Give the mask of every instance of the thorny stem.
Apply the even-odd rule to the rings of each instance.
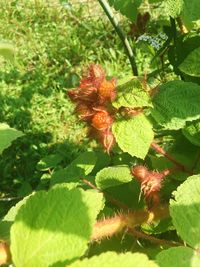
[[[157,152],[165,157],[175,164],[178,168],[179,169],[184,172],[188,173],[190,175],[194,174],[191,172],[193,171],[188,170],[183,164],[179,162],[170,155],[161,147],[157,144],[153,142],[152,144],[151,142],[151,148],[155,150]]]
[[[121,213],[110,218],[105,219],[100,221],[97,221],[93,228],[93,232],[90,239],[92,242],[102,240],[103,238],[110,237],[120,232],[125,229],[126,229],[137,237],[141,237],[142,238],[147,239],[147,235],[143,234],[132,229],[133,228],[144,223],[150,223],[154,220],[162,219],[168,217],[169,217],[169,210],[168,206],[161,206],[152,211],[142,210],[137,210],[133,212]],[[8,263],[10,261],[10,257],[9,244],[6,242],[2,242],[0,245],[0,265]],[[148,240],[159,243],[154,237],[148,237]],[[172,242],[170,245],[169,241],[165,241],[165,243],[172,246]],[[163,240],[160,240],[160,244],[164,244]]]
[[[153,236],[149,235],[146,234],[142,232],[132,228],[128,228],[128,233],[129,233],[135,237],[138,238],[145,239],[153,243],[160,245],[164,245],[172,247],[181,246],[182,246],[184,245],[178,242],[172,241],[161,239],[159,239]]]
[[[121,202],[112,197],[108,194],[107,193],[102,191],[99,189],[89,181],[86,179],[82,179],[82,182],[92,188],[98,191],[99,192],[103,193],[103,195],[107,198],[109,202],[113,204],[119,208],[124,210],[128,210],[130,208]]]
[[[154,209],[150,211],[146,210],[139,210],[133,211],[126,213],[120,213],[110,218],[106,218],[102,220],[96,222],[95,226],[94,224],[93,232],[91,237],[91,241],[97,241],[107,237],[110,237],[118,233],[127,228],[133,228],[144,223],[151,223],[152,221],[169,217],[169,210],[168,206],[159,206]]]
[[[104,11],[114,28],[116,32],[121,40],[125,50],[127,54],[132,68],[132,73],[133,71],[134,76],[138,76],[138,72],[134,56],[132,49],[128,40],[124,33],[119,25],[119,24],[110,7],[106,0],[98,0],[99,4],[100,4]]]

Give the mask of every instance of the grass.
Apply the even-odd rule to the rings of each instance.
[[[0,122],[6,122],[12,127],[24,132],[25,136],[17,140],[10,148],[6,150],[0,158],[0,171],[1,175],[0,184],[2,191],[14,194],[26,183],[32,186],[36,186],[42,174],[36,167],[37,162],[46,155],[57,152],[65,155],[65,164],[69,163],[78,154],[90,145],[89,141],[86,137],[85,125],[79,122],[73,113],[73,105],[68,98],[66,92],[69,88],[77,86],[82,69],[92,61],[101,64],[107,71],[108,76],[120,76],[130,73],[131,69],[120,43],[108,21],[104,22],[99,17],[91,17],[87,18],[88,10],[86,5],[72,5],[72,9],[67,9],[54,0],[48,1],[40,1],[10,0],[0,2],[0,39],[10,41],[15,47],[15,64],[1,61],[0,72]]]

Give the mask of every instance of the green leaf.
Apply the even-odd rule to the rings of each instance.
[[[4,215],[3,221],[12,222],[14,222],[16,216],[18,212],[22,206],[23,205],[24,205],[29,197],[35,193],[33,193],[30,195],[25,197],[14,206],[13,205],[5,216]]]
[[[153,100],[154,106],[155,107],[152,111],[152,115],[156,121],[166,129],[175,130],[180,129],[184,127],[187,121],[192,121],[200,118],[200,86],[194,83],[180,81],[176,81],[171,81],[167,83],[160,86],[159,90],[155,96]]]
[[[86,259],[88,258],[81,260],[83,261],[77,261],[71,265],[69,266],[74,267],[109,267],[113,266],[118,267],[124,266],[129,267],[158,267],[157,264],[152,261],[150,261],[146,255],[141,253],[132,253],[128,252],[123,254],[118,254],[114,252],[105,252],[107,253],[103,253],[98,256],[93,256],[92,258]]]
[[[200,146],[200,120],[199,120],[192,122],[188,123],[184,129],[183,130],[182,129],[183,133],[188,140],[193,144],[197,146]]]
[[[61,183],[55,184],[53,188],[55,189],[58,188],[64,188],[70,190],[75,188],[79,186],[81,184],[76,182],[70,182],[68,183]],[[90,187],[89,189],[91,189]]]
[[[168,14],[168,16],[170,16],[174,18],[178,17],[181,13],[183,11],[184,5],[184,1],[182,0],[166,0],[165,5],[166,5],[166,9]]]
[[[173,136],[168,136],[168,138],[164,138],[163,141],[164,146],[162,146],[167,153],[177,160],[177,161],[182,163],[187,169],[192,170],[194,166],[194,164],[199,155],[199,148],[188,141],[184,135],[180,132],[175,132],[174,131]],[[151,160],[152,168],[161,171],[164,169],[171,168],[175,167],[174,166],[172,162],[171,162],[167,159],[159,154],[157,154],[155,158],[155,156],[149,156]],[[172,179],[185,180],[188,176],[188,174],[184,172],[176,172],[171,174],[167,177],[171,177]]]
[[[119,120],[114,122],[113,125],[112,130],[119,146],[124,152],[128,152],[130,155],[135,156],[139,158],[144,159],[146,155],[148,152],[151,142],[153,141],[154,135],[151,124],[146,117],[142,114],[139,115],[134,117],[128,120]]]
[[[53,173],[51,177],[50,184],[50,186],[54,186],[55,184],[62,183],[78,182],[80,178],[83,174],[81,170],[78,168],[73,167],[73,168],[69,166],[70,167],[68,167],[61,169],[58,170],[54,172]]]
[[[102,169],[101,171],[97,173],[95,181],[98,187],[102,189],[107,189],[105,188],[111,187],[122,184],[123,183],[127,183],[131,181],[133,177],[131,174],[129,166],[112,166],[114,167],[110,167]]]
[[[26,266],[31,267],[64,266],[68,263],[82,256],[85,252],[92,232],[92,228],[99,212],[103,207],[102,194],[96,192],[92,190],[85,191],[78,189],[67,190],[66,188],[57,187],[47,192],[41,191],[36,193],[27,200],[26,204],[22,206],[17,215],[14,223],[11,229],[11,250],[13,262],[16,267]]]
[[[142,198],[140,201],[141,190],[141,186],[138,181],[135,180],[137,179],[132,179],[132,181],[128,183],[124,183],[114,187],[107,188],[106,191],[107,193],[115,199],[119,200],[119,201],[127,206],[131,209],[144,209],[144,202]],[[114,205],[113,208],[116,208]]]
[[[83,171],[85,175],[87,175],[91,173],[95,165],[97,160],[97,156],[96,156],[95,152],[91,151],[86,151],[76,158],[70,165],[72,167],[78,168],[82,170]]]
[[[83,176],[87,175],[91,173],[96,163],[97,159],[95,152],[89,151],[83,153],[74,160],[70,165],[63,169],[57,171],[52,174],[51,181],[51,186],[57,183],[72,182],[77,182]]]
[[[61,155],[57,154],[53,154],[49,155],[41,159],[37,164],[37,169],[41,171],[44,171],[50,169],[48,168],[56,167],[56,165],[58,165],[62,160],[63,159]]]
[[[200,19],[200,11],[199,13],[200,7],[200,1],[198,0],[184,0],[184,5],[183,16],[187,18],[191,21],[196,21]]]
[[[152,235],[152,234],[156,235],[154,234],[159,234],[172,230],[174,230],[174,226],[173,226],[171,218],[168,218],[164,219],[160,220],[162,221],[157,221],[150,224],[148,223],[141,225],[141,227],[142,231],[146,233]]]
[[[10,230],[12,223],[7,221],[0,221],[0,242],[1,240],[8,241],[10,240]]]
[[[120,150],[120,151],[115,154],[115,151],[113,156],[112,154],[112,161],[111,165],[131,165],[135,162],[133,161],[137,161],[137,159],[133,159],[133,158],[130,154],[126,153],[125,153]],[[118,149],[119,151],[119,148]]]
[[[160,267],[167,267],[171,266],[182,267],[195,267],[200,266],[200,256],[195,253],[195,251],[188,247],[178,247],[174,248],[171,248],[163,251],[158,254],[156,258],[156,261]]]
[[[200,77],[200,59],[199,61],[200,55],[200,47],[199,47],[195,49],[188,54],[183,61],[179,66],[179,69],[184,73],[191,76]]]
[[[188,34],[179,36],[176,40],[176,44],[171,47],[168,52],[168,57],[170,62],[173,66],[174,67],[174,71],[179,75],[181,74],[185,77],[185,81],[191,81],[191,83],[194,79],[196,83],[198,81],[198,77],[188,75],[180,70],[180,67],[183,63],[184,65],[183,71],[192,72],[187,68],[191,68],[193,73],[198,73],[198,70],[195,70],[195,65],[199,63],[197,62],[198,58],[194,60],[194,68],[193,66],[189,67],[184,64],[184,63],[187,58],[191,59],[190,53],[191,54],[193,54],[194,49],[195,50],[197,51],[200,46],[200,36],[195,34],[189,33]]]
[[[3,151],[3,150],[7,148],[11,145],[12,141],[13,141],[19,137],[23,136],[23,133],[19,131],[9,127],[7,124],[1,123],[0,124],[0,155]]]
[[[25,181],[23,182],[22,183],[20,187],[17,191],[17,195],[20,197],[24,197],[32,193],[33,190],[31,184],[29,182]]]
[[[142,85],[140,81],[137,79],[132,79],[127,82],[117,87],[117,98],[112,104],[115,108],[126,107],[132,108],[145,107],[152,107],[152,104],[149,96],[145,90],[144,90]]]
[[[123,15],[124,15],[131,20],[134,21],[136,20],[137,14],[138,9],[142,2],[142,0],[108,0],[111,6],[112,6]]]
[[[14,206],[13,205],[4,217],[0,223],[0,239],[9,240],[10,242],[10,229],[12,225],[19,210],[20,210],[21,206],[25,204],[27,200],[31,195],[27,196],[20,201]],[[33,192],[32,194],[34,194]]]
[[[10,61],[13,62],[14,58],[14,48],[11,44],[4,42],[0,42],[0,56],[3,56],[5,59]]]
[[[111,159],[111,158],[108,154],[103,152],[104,151],[95,151],[95,154],[97,158],[95,166],[93,170],[92,169],[92,174],[95,174],[102,169],[108,166],[109,166]]]
[[[150,4],[155,3],[162,2],[162,0],[148,0],[148,1]]]
[[[170,200],[170,212],[172,219],[174,225],[178,233],[184,241],[194,248],[200,248],[200,190],[199,192],[200,184],[200,175],[195,175],[188,178],[185,182],[180,185],[175,193],[174,192],[175,200]]]
[[[166,0],[165,3],[165,5],[168,15],[174,18],[175,18],[181,15],[182,16],[187,20],[191,21],[195,21],[200,19],[200,12],[199,14],[200,6],[200,1],[198,0]]]

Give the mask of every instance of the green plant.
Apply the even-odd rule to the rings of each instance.
[[[63,159],[59,154],[49,155],[38,162],[37,168],[44,172],[43,185],[12,207],[0,222],[2,244],[0,248],[0,263],[10,262],[8,244],[11,243],[10,248],[13,263],[16,267],[75,266],[149,266],[166,267],[175,266],[196,267],[200,265],[200,224],[200,214],[199,207],[200,201],[199,184],[200,174],[199,133],[200,107],[199,62],[200,36],[194,22],[199,18],[196,13],[198,0],[162,1],[148,0],[153,7],[166,8],[168,16],[163,21],[157,19],[157,23],[163,23],[163,32],[156,31],[152,26],[152,32],[136,38],[135,51],[141,42],[151,52],[149,73],[143,74],[137,66],[137,60],[130,60],[133,72],[136,68],[139,74],[121,81],[105,77],[106,73],[100,65],[92,64],[81,79],[78,88],[68,91],[69,96],[76,105],[75,112],[86,123],[91,137],[96,139],[106,151],[90,148],[65,167],[61,163]],[[137,13],[130,14],[130,6],[137,8],[139,13],[146,12],[145,2],[140,1],[108,1],[135,22]],[[100,1],[109,14],[111,9],[106,1]],[[109,15],[109,19],[113,21],[113,16]],[[152,18],[156,14],[149,14]],[[125,46],[126,52],[130,52]]]
[[[51,154],[57,154],[62,157],[61,166],[67,165],[89,146],[95,146],[94,141],[92,145],[86,137],[86,126],[82,123],[77,123],[77,119],[73,112],[74,105],[66,95],[66,91],[78,85],[82,67],[96,60],[109,70],[109,75],[120,73],[124,76],[131,72],[119,40],[113,33],[112,27],[95,17],[88,17],[88,9],[87,5],[74,4],[70,10],[63,5],[59,5],[58,1],[51,0],[47,3],[42,0],[37,1],[11,0],[0,3],[0,37],[4,40],[9,40],[13,43],[15,51],[15,59],[14,63],[7,61],[0,61],[0,84],[1,88],[0,97],[0,122],[7,123],[11,127],[23,132],[24,136],[16,140],[0,157],[0,171],[1,175],[0,184],[1,191],[8,198],[15,196],[20,197],[29,193],[45,182],[42,171],[36,167],[39,160]],[[0,212],[5,209],[1,207]]]

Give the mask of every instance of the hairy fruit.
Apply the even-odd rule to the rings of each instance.
[[[113,121],[111,116],[110,116],[108,112],[102,111],[97,112],[93,117],[92,120],[92,126],[96,129],[101,131],[106,129],[110,127],[111,126]]]
[[[115,142],[115,140],[111,130],[111,128],[113,121],[113,116],[110,115],[115,113],[114,112],[110,104],[116,97],[116,79],[114,78],[110,81],[106,80],[106,76],[104,71],[102,67],[95,64],[91,64],[87,72],[83,76],[81,80],[78,88],[68,91],[68,95],[72,101],[76,103],[75,111],[78,115],[81,120],[86,121],[89,127],[89,131],[92,136],[96,138],[103,146],[108,153],[112,147]],[[111,112],[107,110],[111,110]]]
[[[141,183],[141,191],[143,194],[149,208],[152,207],[156,206],[158,205],[160,201],[160,197],[159,193],[162,186],[162,182],[166,175],[170,174],[170,170],[165,170],[162,172],[149,171],[145,166],[139,165],[134,167],[131,170],[132,175]]]

